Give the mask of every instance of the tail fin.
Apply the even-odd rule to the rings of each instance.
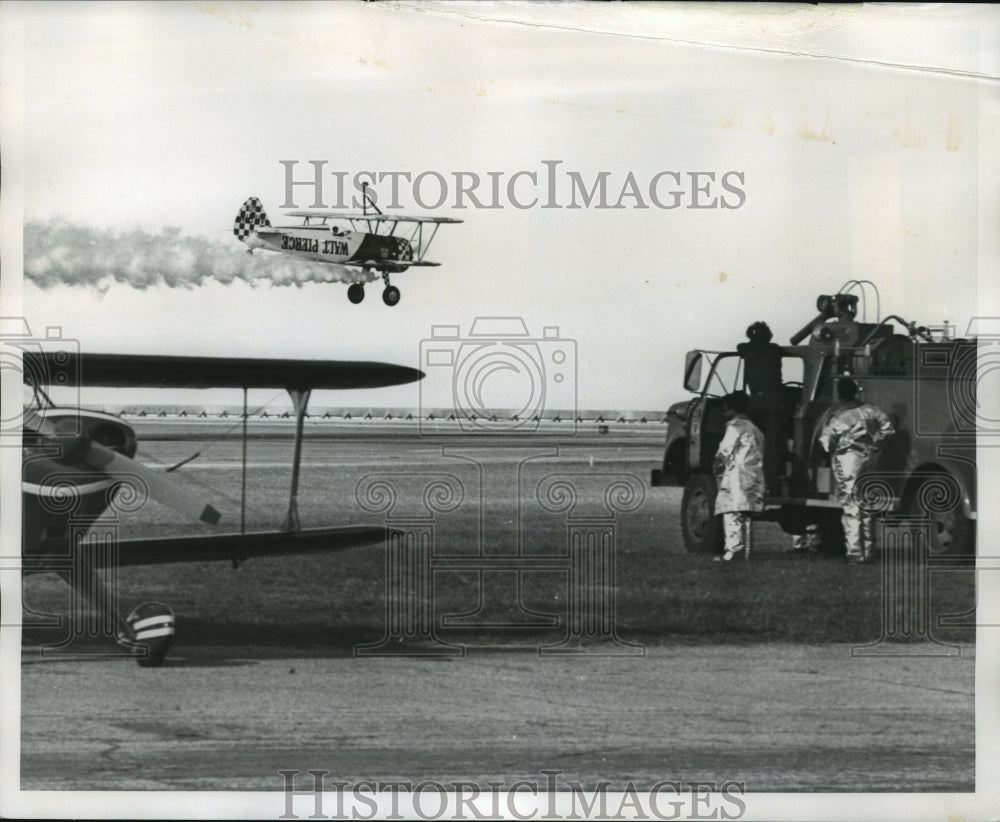
[[[252,196],[243,203],[236,217],[233,230],[235,236],[241,241],[245,241],[257,226],[271,226],[268,218],[259,199]]]

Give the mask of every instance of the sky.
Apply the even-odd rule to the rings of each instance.
[[[580,409],[663,409],[684,396],[679,373],[685,350],[734,346],[752,321],[766,320],[782,342],[814,315],[815,298],[853,279],[872,280],[879,289],[881,314],[964,327],[989,306],[982,284],[996,282],[996,160],[998,93],[997,15],[987,8],[576,6],[465,4],[194,4],[40,4],[5,10],[21,40],[22,100],[8,101],[4,116],[21,102],[25,280],[12,288],[12,266],[5,265],[5,308],[21,300],[32,331],[55,325],[87,351],[383,360],[422,367],[434,325],[458,326],[463,340],[477,317],[522,317],[528,358],[544,358],[558,348],[574,367],[558,387],[551,362],[537,369],[551,404],[572,402]],[[247,196],[259,196],[276,224],[288,197],[288,162],[296,181],[312,179],[311,161],[322,162],[325,205],[335,205],[337,181],[370,171],[383,205],[391,196],[392,174],[424,175],[418,188],[399,176],[397,213],[435,214],[465,221],[442,227],[428,256],[442,266],[395,275],[403,300],[390,310],[372,285],[364,304],[351,306],[341,283],[301,281],[337,275],[261,251],[249,259],[231,233],[234,215]],[[313,398],[322,405],[447,406],[456,366],[431,368],[423,385]],[[517,407],[524,384],[502,370],[485,388],[490,405]],[[603,175],[607,207],[572,207]],[[456,191],[462,173],[486,206],[497,179],[496,208],[480,208]],[[295,206],[312,206],[312,188],[295,186]],[[227,394],[193,392],[180,399],[226,401]],[[6,200],[5,226],[19,221]]]

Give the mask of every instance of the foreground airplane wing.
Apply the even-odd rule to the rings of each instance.
[[[240,534],[193,536],[124,540],[117,542],[117,566],[133,566],[185,562],[228,560],[241,561],[255,557],[340,551],[383,542],[387,535],[386,527],[358,525],[307,529],[291,532],[256,532]],[[41,553],[23,556],[23,561],[25,571],[43,571],[66,561],[67,547],[64,540],[44,540],[40,546]],[[95,566],[99,567],[108,557],[103,554]]]
[[[353,389],[386,387],[417,381],[425,375],[418,369],[380,362],[273,359],[250,359],[230,357],[197,357],[24,351],[24,374],[65,374],[69,384],[109,387],[211,388],[291,388],[297,390]]]
[[[175,635],[173,611],[162,603],[143,603],[125,617],[108,591],[100,569],[108,567],[225,560],[237,562],[254,557],[337,551],[384,542],[387,528],[365,525],[302,529],[299,522],[297,498],[306,408],[312,391],[385,387],[418,381],[425,375],[415,368],[377,362],[331,361],[73,353],[32,349],[23,352],[23,382],[36,388],[36,405],[24,416],[23,475],[22,569],[26,573],[57,571],[67,578],[73,589],[98,610],[117,638],[135,651],[141,667],[161,666]],[[43,385],[179,388],[286,388],[295,410],[295,434],[287,515],[280,531],[153,538],[116,541],[96,527],[88,531],[91,537],[80,539],[69,523],[74,511],[82,512],[92,524],[108,508],[119,482],[146,490],[150,498],[212,525],[219,521],[221,515],[199,496],[134,460],[137,439],[133,428],[110,414],[76,408],[59,408],[46,396]],[[247,433],[244,425],[243,476],[245,488]]]

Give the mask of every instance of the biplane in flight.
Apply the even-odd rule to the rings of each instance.
[[[362,213],[316,210],[290,211],[286,216],[303,219],[297,226],[272,226],[259,199],[255,197],[246,200],[236,216],[233,233],[251,252],[257,248],[288,254],[306,260],[360,269],[359,278],[351,283],[347,292],[348,299],[355,304],[362,302],[365,295],[365,283],[372,279],[372,272],[379,272],[384,283],[382,298],[386,305],[395,306],[400,300],[400,290],[391,284],[390,275],[406,271],[410,267],[435,267],[441,264],[427,260],[425,256],[441,224],[463,222],[456,218],[383,214],[371,200],[366,187],[363,191],[363,209]]]
[[[173,612],[161,603],[143,603],[124,619],[119,611],[116,592],[108,590],[99,573],[102,569],[145,564],[230,560],[235,564],[252,557],[342,550],[384,541],[386,528],[363,525],[303,529],[298,519],[297,500],[305,414],[311,390],[377,388],[413,382],[425,376],[417,369],[379,362],[298,360],[57,353],[40,351],[23,351],[23,371],[29,398],[22,422],[22,476],[23,528],[21,569],[26,574],[56,570],[92,608],[106,635],[111,633],[147,668],[161,665],[174,637]],[[41,377],[58,373],[65,384],[67,374],[87,386],[189,388],[244,388],[244,422],[247,388],[283,387],[288,390],[296,415],[288,508],[282,530],[246,533],[244,528],[245,494],[242,502],[241,533],[222,533],[208,527],[218,524],[222,515],[200,495],[165,472],[155,470],[135,460],[137,441],[135,430],[115,415],[72,407],[56,407],[47,396]],[[116,532],[102,531],[100,515],[112,507],[126,516],[148,497],[204,524],[202,534],[162,538],[118,540]],[[246,451],[243,447],[243,488],[246,482]]]

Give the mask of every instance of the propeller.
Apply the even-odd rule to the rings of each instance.
[[[79,433],[75,420],[72,432],[64,425],[50,421],[34,412],[27,412],[24,426],[30,428],[62,445],[64,459],[81,462],[89,467],[106,475],[110,478],[125,482],[138,478],[146,485],[151,498],[191,518],[214,525],[220,521],[221,515],[217,509],[206,503],[198,496],[161,473],[94,441],[85,432]]]
[[[88,449],[80,455],[79,459],[90,467],[116,479],[127,479],[137,476],[147,485],[151,497],[161,503],[187,516],[213,525],[218,523],[221,517],[220,513],[212,506],[203,502],[199,497],[168,478],[162,473],[154,471],[138,462],[97,443],[88,440]]]

